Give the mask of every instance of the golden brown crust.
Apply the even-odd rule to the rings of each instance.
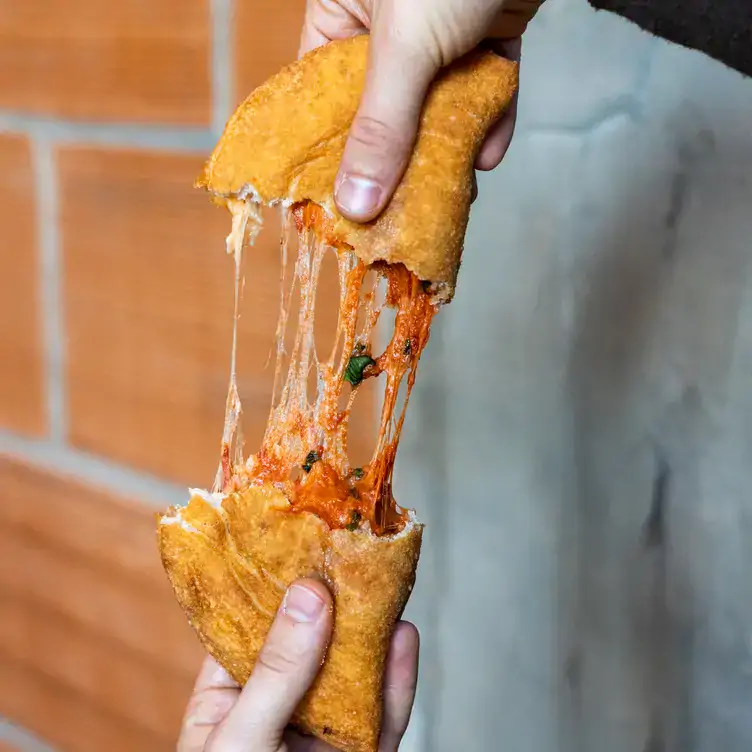
[[[159,523],[158,536],[163,563],[178,599],[208,652],[242,685],[247,680],[289,582],[301,576],[319,576],[330,586],[335,604],[334,629],[327,656],[317,680],[298,709],[293,722],[303,730],[349,752],[375,752],[378,747],[382,701],[381,684],[391,634],[412,589],[420,549],[422,526],[412,521],[397,537],[376,537],[365,531],[330,530],[318,517],[307,513],[291,513],[286,498],[271,486],[254,487],[212,503],[195,494],[186,508],[171,510]]]
[[[197,183],[220,197],[252,195],[265,204],[310,200],[322,205],[333,218],[335,235],[354,249],[367,264],[379,259],[392,263],[403,263],[421,279],[431,281],[439,299],[448,300],[453,296],[470,206],[474,158],[490,125],[509,106],[517,86],[518,66],[487,51],[476,51],[445,69],[431,89],[424,108],[418,139],[403,180],[385,211],[373,222],[363,225],[347,221],[337,211],[333,196],[334,180],[363,86],[367,57],[368,37],[363,35],[344,41],[328,43],[283,69],[251,94],[231,118],[220,141]]]

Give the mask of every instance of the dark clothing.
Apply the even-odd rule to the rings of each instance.
[[[752,76],[752,0],[589,0],[596,9],[612,11],[632,21],[645,30],[675,43],[703,52],[748,76]]]

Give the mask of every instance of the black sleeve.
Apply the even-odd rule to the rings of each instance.
[[[678,44],[703,52],[748,76],[752,76],[752,0],[589,0],[596,9],[614,12],[630,20],[648,32]]]

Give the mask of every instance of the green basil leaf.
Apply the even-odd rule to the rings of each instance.
[[[358,527],[359,523],[362,519],[361,515],[357,510],[353,510],[351,514],[351,522],[345,527],[349,531],[355,531]]]
[[[306,457],[303,466],[302,464],[302,468],[307,474],[311,471],[313,464],[321,459],[320,455],[315,451],[310,451]]]
[[[375,361],[368,355],[352,355],[346,368],[344,376],[344,380],[350,383],[353,387],[357,387],[363,380],[363,372],[367,367],[375,364]]]

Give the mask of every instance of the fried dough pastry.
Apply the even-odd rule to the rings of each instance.
[[[292,723],[341,749],[362,752],[377,750],[381,713],[381,679],[391,634],[412,589],[420,548],[422,527],[412,519],[397,535],[378,537],[367,531],[332,530],[314,513],[290,513],[290,503],[281,492],[268,484],[225,496],[195,492],[186,508],[171,509],[159,524],[159,541],[162,559],[179,602],[208,651],[241,686],[247,680],[288,584],[300,576],[319,576],[329,587],[336,603],[335,626],[325,662],[314,686],[298,709]]]
[[[429,92],[413,157],[391,203],[377,220],[362,226],[348,221],[338,214],[333,197],[333,181],[363,85],[368,49],[367,35],[317,48],[264,83],[237,109],[198,182],[233,213],[233,226],[227,244],[236,261],[236,329],[242,252],[260,230],[260,206],[283,205],[282,258],[294,257],[293,285],[299,286],[300,309],[293,346],[285,352],[286,292],[282,293],[275,379],[285,369],[287,378],[273,405],[261,449],[245,461],[237,435],[240,413],[233,356],[220,466],[212,492],[193,491],[188,505],[170,509],[158,522],[158,540],[164,566],[179,602],[208,652],[242,685],[247,680],[288,584],[302,575],[320,577],[332,590],[335,612],[333,637],[319,676],[295,714],[293,724],[347,752],[377,752],[382,710],[382,680],[391,636],[414,584],[423,528],[413,513],[396,505],[392,492],[392,471],[408,399],[435,311],[453,295],[469,212],[474,158],[487,129],[509,104],[517,85],[517,65],[479,49],[446,69]],[[350,410],[362,380],[386,375],[377,445],[371,462],[360,469],[350,467],[346,448]],[[316,353],[313,331],[317,281],[324,253],[334,252],[339,266],[340,296],[336,341],[328,361]],[[379,355],[373,333],[383,307],[396,309],[391,339]],[[383,299],[368,279],[374,274],[385,286]],[[314,370],[317,389],[315,399],[307,394]],[[288,239],[295,235],[298,253],[288,254]],[[400,413],[398,395],[405,392]]]

